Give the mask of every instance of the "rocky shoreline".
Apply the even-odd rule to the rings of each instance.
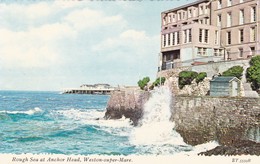
[[[207,156],[218,155],[254,155],[260,156],[260,143],[257,143],[253,141],[247,140],[240,140],[236,141],[231,145],[228,146],[226,145],[217,146],[217,147],[211,150],[204,152],[199,153],[198,155],[203,155]]]
[[[221,145],[210,151],[200,153],[199,155],[240,155],[244,154],[253,155],[260,155],[259,131],[260,115],[260,106],[259,108],[260,99],[243,99],[227,98],[195,97],[187,96],[189,97],[177,96],[172,98],[175,100],[171,107],[173,109],[171,119],[175,124],[175,129],[182,137],[186,143],[194,146],[196,145],[205,143],[214,140],[216,141]],[[123,117],[128,118],[131,120],[134,126],[138,126],[138,121],[142,118],[144,105],[148,100],[151,94],[147,91],[135,90],[128,89],[130,90],[118,91],[114,92],[111,96],[107,106],[107,110],[105,116],[106,119],[119,119]],[[253,138],[248,137],[249,132],[253,134]],[[257,142],[253,142],[255,138]]]

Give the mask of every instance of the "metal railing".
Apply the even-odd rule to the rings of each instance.
[[[226,54],[226,58],[225,56],[207,56],[199,58],[192,59],[188,60],[175,62],[176,61],[167,61],[162,63],[161,67],[158,67],[158,72],[162,71],[163,70],[167,70],[179,67],[191,66],[197,62],[201,62],[200,64],[206,63],[205,64],[216,62],[232,61],[246,59],[250,58],[254,56],[256,56],[256,54],[260,54],[260,50],[259,52],[257,51],[252,52],[253,51],[246,51],[243,53],[247,53],[251,52],[250,55],[247,55],[247,57],[233,59],[229,58]],[[228,54],[237,54],[240,52],[232,52]]]

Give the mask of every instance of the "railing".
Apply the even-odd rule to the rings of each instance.
[[[167,61],[162,63],[161,67],[158,67],[158,72],[164,70],[172,69],[178,67],[180,67],[191,66],[191,65],[196,63],[197,62],[201,62],[200,64],[204,63],[206,64],[214,62],[232,61],[239,60],[247,59],[251,58],[257,54],[260,54],[260,51],[243,51],[243,57],[234,59],[231,59],[229,55],[228,57],[228,54],[226,54],[222,56],[206,56],[199,58],[192,59],[183,61]],[[229,54],[233,56],[235,55],[233,54],[239,54],[239,52],[230,52]],[[247,55],[245,59],[244,55]]]

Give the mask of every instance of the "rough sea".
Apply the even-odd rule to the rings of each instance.
[[[169,107],[170,101],[170,92],[165,88],[161,88],[154,91],[150,100],[146,103],[144,111],[145,113],[140,126],[133,127],[130,120],[123,118],[119,120],[103,120],[109,96],[105,95],[61,94],[57,92],[15,91],[0,91],[0,154],[5,154],[9,153],[16,154],[28,153],[39,154],[58,154],[73,155],[77,154],[84,155],[172,155],[176,154],[195,155],[200,152],[208,150],[219,145],[214,141],[200,145],[194,147],[186,144],[178,133],[174,129],[174,123],[169,121],[171,112]]]

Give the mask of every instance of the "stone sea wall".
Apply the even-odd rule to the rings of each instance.
[[[181,135],[186,143],[193,145],[199,144],[214,140],[218,140],[220,144],[227,145],[231,144],[237,140],[248,140],[248,139],[259,142],[260,112],[260,99],[252,98],[217,98],[206,96],[174,96],[173,106],[171,107],[172,113],[171,120],[175,122],[176,129]],[[112,94],[107,106],[107,111],[104,118],[111,119],[118,119],[122,117],[130,118],[133,122],[134,125],[138,125],[138,120],[142,119],[142,110],[145,103],[149,99],[150,93],[148,92],[137,90],[127,90],[123,91],[117,91]]]
[[[189,96],[175,96],[175,104],[173,108],[172,107],[173,113],[172,119],[176,125],[176,129],[183,137],[185,142],[194,145],[203,143],[208,141],[215,140],[219,141],[219,143],[226,145],[230,145],[237,140],[247,140],[249,139],[255,141],[260,142],[259,134],[260,120],[260,99],[254,98],[216,98],[207,96],[203,97]]]

